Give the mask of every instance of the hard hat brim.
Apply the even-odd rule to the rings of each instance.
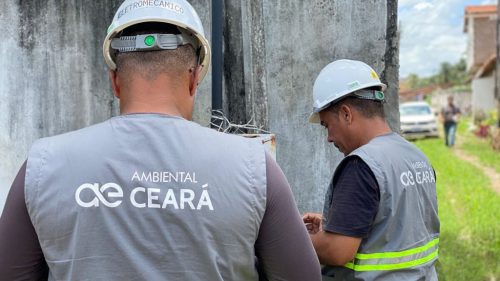
[[[325,104],[322,105],[320,110],[318,110],[318,112],[314,112],[310,115],[309,120],[310,123],[318,124],[320,121],[319,112],[325,108],[338,101],[355,92],[366,88],[375,87],[381,87],[381,91],[385,91],[387,88],[386,84],[379,82],[376,83],[364,85],[362,87],[347,91],[338,95],[338,96],[334,97],[330,100],[327,100]]]
[[[320,120],[319,113],[312,113],[309,117],[309,123],[318,124],[320,123]]]

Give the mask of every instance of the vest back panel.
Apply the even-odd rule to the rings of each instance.
[[[39,140],[33,145],[28,158],[25,189],[27,207],[38,236],[53,279],[58,280],[258,280],[254,264],[254,245],[265,209],[266,195],[265,154],[263,146],[255,141],[216,132],[180,118],[149,114],[119,116],[97,125],[63,135]]]

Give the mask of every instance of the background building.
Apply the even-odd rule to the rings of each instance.
[[[467,35],[467,69],[472,78],[472,95],[471,104],[472,114],[474,118],[484,114],[496,108],[495,89],[495,85],[497,49],[497,5],[483,5],[481,6],[468,6],[465,8],[464,31]]]

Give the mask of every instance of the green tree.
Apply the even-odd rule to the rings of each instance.
[[[443,62],[445,63],[441,63],[440,70],[437,76],[437,82],[438,80],[440,84],[448,84],[451,82],[452,74],[452,66],[447,62]]]
[[[466,69],[466,63],[465,59],[461,59],[461,60],[454,64],[446,62],[441,63],[440,68],[437,74],[426,77],[420,77],[416,74],[410,74],[407,79],[410,89],[418,88],[436,85],[447,86],[461,86],[466,85],[468,75]]]
[[[413,73],[410,73],[407,79],[408,83],[408,86],[413,89],[413,88],[417,88],[419,84],[420,79],[419,76]]]

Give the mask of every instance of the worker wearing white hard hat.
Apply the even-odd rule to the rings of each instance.
[[[159,1],[126,0],[117,11],[104,42],[103,50],[114,94],[120,99],[120,115],[99,124],[66,134],[38,140],[33,146],[11,189],[0,223],[0,275],[2,280],[155,280],[201,281],[236,280],[321,280],[320,266],[285,177],[276,162],[266,153],[261,141],[220,133],[191,122],[197,86],[208,70],[210,59],[210,48],[197,13],[188,2],[181,0]]]
[[[412,144],[390,129],[384,115],[385,86],[380,80],[376,72],[364,62],[351,60],[337,60],[326,66],[319,74],[314,84],[313,95],[313,110],[309,121],[323,125],[328,133],[327,140],[335,145],[345,156],[336,169],[326,195],[323,214],[307,213],[303,218],[320,261],[323,265],[323,280],[438,280],[434,265],[437,259],[440,223],[437,213],[436,182],[434,170],[426,156]]]
[[[314,98],[313,111],[310,117],[310,122],[315,123],[319,123],[319,112],[334,103],[350,95],[363,95],[364,98],[380,101],[384,101],[384,96],[383,92],[386,88],[385,84],[381,82],[376,72],[369,66],[363,62],[343,59],[336,61],[328,65],[321,71],[314,84],[313,93]]]

